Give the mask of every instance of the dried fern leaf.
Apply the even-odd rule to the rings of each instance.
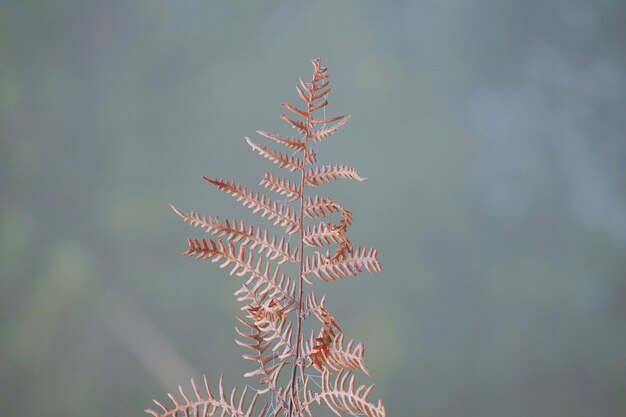
[[[279,359],[283,359],[296,356],[295,355],[291,342],[293,331],[293,321],[287,320],[284,316],[280,318],[270,318],[266,316],[260,319],[256,318],[255,324],[265,333],[265,340],[269,342],[274,342],[272,349],[273,353],[281,350],[278,356]]]
[[[307,96],[308,95],[306,99],[303,100],[307,102],[307,103],[310,102],[312,96],[314,91],[312,87],[309,85],[312,83],[308,83],[306,82],[301,78],[299,78],[299,85],[296,86],[299,87],[304,91],[308,92]]]
[[[313,85],[313,89],[314,91],[318,91],[322,89],[327,87],[329,85],[329,81],[322,82],[321,84],[317,82],[320,82],[316,80],[314,80]]]
[[[349,254],[335,262],[330,262],[326,259],[317,251],[313,257],[308,256],[305,258],[304,275],[314,275],[325,282],[338,280],[347,277],[354,277],[365,270],[369,272],[380,272],[382,268],[376,257],[378,251],[374,248],[369,249],[365,248],[358,248],[351,254]]]
[[[286,103],[282,103],[282,106],[295,113],[307,119],[309,118],[310,114],[309,112],[298,108],[290,104],[285,102]]]
[[[326,295],[323,296],[318,303],[314,292],[310,292],[307,296],[304,301],[303,315],[306,317],[311,314],[314,314],[325,327],[334,332],[335,331],[341,333],[342,331],[333,315],[326,310],[325,305]]]
[[[321,167],[316,167],[308,169],[305,175],[305,181],[307,185],[313,186],[317,186],[325,184],[337,179],[351,179],[363,182],[367,180],[367,179],[358,175],[355,169],[344,165],[326,165]]]
[[[322,102],[317,104],[313,104],[310,106],[311,112],[315,111],[327,106],[329,104],[327,100],[326,99]]]
[[[341,372],[335,377],[334,382],[331,382],[330,373],[326,371],[321,376],[321,392],[314,392],[308,389],[310,378],[305,381],[304,395],[304,399],[301,405],[303,410],[311,417],[310,407],[313,403],[320,404],[323,402],[336,414],[341,417],[341,412],[350,414],[361,413],[368,417],[386,417],[385,409],[380,399],[377,404],[371,403],[368,398],[373,388],[373,385],[368,386],[364,385],[355,386],[355,377],[348,372]]]
[[[245,139],[252,148],[254,150],[258,151],[260,155],[271,161],[275,164],[282,168],[286,168],[293,172],[294,171],[303,169],[304,165],[303,161],[297,158],[289,156],[277,151],[272,150],[262,145],[258,145],[246,137]]]
[[[291,312],[294,308],[289,306],[285,306],[278,302],[274,298],[270,298],[266,301],[262,301],[255,297],[254,302],[250,302],[241,309],[247,312],[247,317],[252,320],[255,327],[260,331],[263,336],[263,341],[272,346],[272,352],[276,352],[282,350],[277,357],[282,360],[289,358],[295,359],[295,354],[291,343],[293,322],[287,319],[287,313]],[[253,293],[251,289],[249,293]]]
[[[355,344],[352,339],[344,347],[344,335],[340,333],[331,338],[328,342],[322,337],[315,338],[311,337],[306,347],[305,352],[311,361],[311,366],[313,366],[321,372],[325,369],[330,371],[353,370],[360,370],[370,377],[372,376],[364,363],[364,345],[361,343]]]
[[[261,130],[257,130],[256,132],[261,135],[287,147],[287,148],[301,152],[303,152],[306,148],[305,142],[299,138],[289,137],[284,137],[280,135],[276,134],[269,133]]]
[[[298,307],[292,302],[295,292],[295,288],[289,278],[285,279],[284,273],[278,282],[274,276],[271,285],[262,280],[256,280],[252,278],[242,285],[240,289],[234,293],[237,297],[237,301],[246,304],[240,309],[247,312],[249,318],[253,319],[256,325],[263,324],[265,320],[270,320],[274,322],[281,320]]]
[[[345,125],[351,116],[346,116],[333,125],[332,126],[324,127],[316,130],[313,134],[311,138],[314,142],[319,142],[327,138],[337,131],[340,128]]]
[[[313,197],[315,198],[307,197],[305,200],[303,209],[305,214],[308,217],[313,220],[336,212],[340,212],[345,220],[346,224],[350,226],[352,219],[352,213],[339,204],[328,198],[321,198],[318,196]]]
[[[329,77],[326,73],[328,68],[327,67],[323,67],[321,66],[321,62],[319,58],[312,60],[313,66],[314,64],[313,82],[319,81]]]
[[[263,394],[270,391],[278,397],[278,379],[282,370],[290,361],[279,358],[277,353],[272,353],[264,356],[265,351],[270,347],[270,343],[265,341],[265,333],[255,324],[237,316],[237,319],[248,328],[248,332],[243,331],[236,327],[235,330],[241,337],[248,340],[235,339],[235,342],[241,346],[252,350],[257,353],[253,355],[247,354],[242,354],[243,358],[257,363],[258,368],[243,375],[247,378],[260,377],[259,383],[261,387],[257,392]]]
[[[145,410],[154,417],[207,417],[219,413],[221,417],[257,417],[253,410],[259,395],[270,394],[273,398],[261,411],[258,416],[312,417],[310,406],[325,404],[336,414],[364,415],[368,417],[384,417],[385,411],[381,401],[376,405],[367,400],[373,386],[357,385],[351,371],[360,370],[370,375],[364,364],[364,346],[351,340],[344,344],[344,336],[335,318],[325,307],[325,296],[318,300],[314,293],[305,293],[303,283],[313,283],[309,280],[313,275],[326,282],[354,276],[363,271],[376,272],[382,270],[375,249],[354,248],[346,233],[352,222],[352,213],[331,199],[307,195],[307,187],[319,186],[338,179],[366,180],[351,167],[341,164],[317,166],[317,155],[309,145],[327,139],[346,123],[350,116],[314,116],[314,112],[326,108],[331,90],[327,69],[317,59],[312,61],[314,68],[311,80],[307,82],[300,79],[296,89],[305,106],[300,107],[287,103],[281,104],[291,113],[279,116],[300,133],[301,138],[283,136],[259,130],[258,134],[292,150],[293,154],[278,151],[246,139],[253,150],[280,167],[299,173],[299,182],[293,182],[266,171],[260,185],[284,197],[286,202],[280,203],[231,180],[203,178],[276,226],[284,227],[288,236],[299,232],[299,248],[292,250],[289,236],[280,238],[269,235],[268,231],[235,219],[226,220],[193,212],[186,213],[171,207],[184,221],[213,235],[215,239],[188,239],[188,248],[184,255],[214,262],[222,268],[229,268],[229,274],[244,278],[240,289],[235,292],[236,299],[242,303],[235,343],[247,349],[242,358],[255,363],[256,367],[243,375],[258,380],[259,388],[246,408],[247,385],[240,397],[235,386],[228,397],[221,377],[217,395],[211,392],[205,378],[205,387],[202,392],[192,380],[195,398],[191,398],[180,388],[180,397],[168,394],[173,406],[154,401],[161,411]],[[314,315],[322,325],[317,336],[312,332],[308,342],[301,336],[303,320]],[[303,373],[309,365],[321,371],[321,390],[309,389],[311,378]],[[281,264],[292,262],[298,267],[298,279],[294,280],[281,271]],[[305,257],[303,251],[306,246],[316,248],[328,247],[324,254],[319,250]],[[317,219],[338,213],[340,220],[323,222]],[[290,364],[291,378],[285,381],[280,372]],[[300,202],[297,212],[288,206],[288,202]],[[316,221],[304,227],[305,218]],[[281,380],[287,384],[280,387]]]
[[[171,208],[186,222],[189,222],[192,226],[201,228],[210,233],[220,238],[226,237],[229,241],[236,243],[240,242],[244,245],[250,245],[250,249],[254,250],[272,260],[278,260],[278,264],[282,264],[288,261],[298,264],[299,249],[296,249],[293,254],[289,243],[284,237],[278,240],[276,236],[270,238],[269,231],[251,226],[246,226],[245,222],[236,219],[222,221],[217,217],[202,215],[193,211],[186,213],[177,209],[174,205],[170,204]]]
[[[344,241],[341,231],[331,225],[330,222],[321,222],[314,225],[307,225],[304,230],[303,240],[306,245],[312,247],[322,247],[325,245],[330,245],[331,243],[340,244]]]
[[[335,116],[319,119],[310,119],[309,122],[314,125],[319,124],[325,124],[334,122],[340,120],[344,119],[345,116],[341,115],[337,116]]]
[[[298,200],[301,196],[301,189],[300,185],[294,183],[286,179],[281,178],[271,173],[266,172],[262,180],[261,179],[260,185],[270,190],[270,191],[274,191],[281,195],[286,196],[290,202]]]
[[[154,417],[176,417],[183,416],[188,417],[193,414],[195,416],[211,417],[219,411],[221,417],[227,416],[236,417],[264,417],[269,405],[267,404],[257,413],[253,412],[259,396],[256,392],[247,406],[245,406],[248,390],[247,385],[240,396],[237,395],[237,387],[235,386],[227,399],[223,381],[223,375],[220,377],[217,396],[211,391],[205,374],[204,379],[204,392],[192,378],[191,382],[196,399],[189,397],[179,385],[179,389],[182,400],[171,394],[167,394],[173,404],[173,408],[154,399],[155,404],[162,410],[158,411],[147,409],[144,411]]]
[[[243,187],[238,183],[223,179],[212,179],[207,177],[203,177],[204,180],[214,185],[220,190],[234,197],[245,207],[252,209],[255,214],[261,212],[261,216],[273,221],[273,225],[279,225],[285,227],[288,234],[292,234],[298,231],[300,228],[296,215],[290,208],[274,201],[267,197]]]
[[[301,121],[292,119],[288,116],[286,114],[282,114],[281,113],[280,118],[284,120],[291,125],[294,129],[298,130],[300,134],[305,135],[308,137],[310,136],[311,132],[309,128],[306,123]]]
[[[228,242],[227,246],[221,239],[216,241],[203,239],[201,243],[198,239],[194,239],[188,238],[188,249],[183,255],[185,256],[194,257],[198,260],[210,260],[214,263],[221,262],[219,268],[233,267],[228,274],[241,277],[245,275],[251,275],[247,283],[248,284],[256,283],[259,287],[264,286],[270,287],[274,297],[280,297],[280,301],[284,301],[295,304],[294,293],[284,288],[285,281],[289,285],[290,279],[280,272],[280,266],[276,266],[272,275],[269,274],[270,266],[270,261],[263,262],[261,257],[254,266],[253,262],[254,260],[254,253],[247,255],[245,246],[240,245],[239,252],[236,251],[235,246],[232,242]]]
[[[306,154],[305,159],[306,163],[311,164],[315,164],[317,161],[317,157],[313,149],[310,148],[306,150]]]
[[[320,198],[317,196],[314,198],[307,198],[304,207],[304,212],[308,217],[312,219],[336,212],[341,212],[341,220],[336,224],[324,226],[316,226],[306,229],[310,234],[303,234],[303,242],[309,246],[319,247],[331,240],[339,245],[333,256],[328,255],[323,259],[335,263],[352,253],[352,244],[345,234],[348,227],[352,222],[352,213],[344,208],[342,205],[336,203],[329,199]]]
[[[309,104],[311,100],[312,92],[305,82],[300,78],[300,85],[296,85],[296,89],[300,98],[306,103]]]
[[[312,331],[309,341],[305,343],[303,353],[309,361],[306,365],[307,368],[312,366],[322,373],[327,369],[325,363],[326,364],[329,347],[332,341],[332,336],[327,328],[322,328],[317,338]]]
[[[239,290],[234,293],[237,297],[237,301],[250,303],[254,302],[260,305],[267,297],[278,302],[289,312],[293,311],[297,307],[296,298],[296,283],[289,277],[280,271],[280,267],[275,268],[273,275],[269,273],[269,264],[266,262],[265,269],[260,273],[253,274],[243,285]],[[262,268],[257,268],[259,272]]]
[[[331,88],[326,88],[322,91],[318,91],[323,89],[324,87],[328,85],[328,82],[318,85],[314,85],[315,94],[312,97],[312,101],[314,101],[322,98],[328,96],[331,90]],[[344,116],[340,116],[340,118],[342,117]]]

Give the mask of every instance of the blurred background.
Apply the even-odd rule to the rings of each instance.
[[[347,126],[316,149],[320,163],[348,163],[369,179],[368,183],[338,182],[322,189],[355,213],[350,235],[356,244],[378,247],[384,272],[334,284],[316,284],[349,337],[363,342],[376,390],[391,416],[626,416],[626,3],[622,1],[533,0],[525,1],[408,0],[389,2],[361,1],[83,1],[3,0],[0,4],[0,402],[3,416],[140,416],[152,400],[205,371],[214,382],[223,371],[228,386],[245,383],[241,374],[252,369],[232,340],[239,306],[232,295],[239,283],[212,265],[181,257],[188,236],[204,237],[175,216],[167,205],[228,217],[246,217],[246,210],[201,180],[201,176],[227,177],[255,186],[270,163],[251,152],[243,137],[261,129],[287,134],[294,132],[278,118],[281,101],[298,102],[294,86],[299,76],[310,78],[312,58],[319,56],[330,69],[332,89],[328,114],[352,114]]]

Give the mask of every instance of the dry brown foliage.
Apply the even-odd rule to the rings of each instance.
[[[335,318],[325,307],[325,295],[319,301],[314,293],[306,290],[305,284],[312,285],[315,278],[327,282],[355,276],[364,271],[379,272],[381,268],[375,248],[354,247],[345,233],[352,222],[352,213],[331,199],[307,194],[308,189],[321,186],[337,179],[365,180],[353,168],[339,164],[318,166],[316,155],[309,146],[333,135],[350,118],[345,116],[325,117],[330,90],[327,70],[315,58],[312,78],[308,83],[300,79],[295,89],[305,105],[302,109],[288,103],[282,105],[294,114],[280,116],[298,132],[300,137],[288,137],[263,131],[256,131],[262,136],[288,148],[285,154],[245,138],[252,149],[278,166],[299,175],[296,182],[266,171],[259,185],[278,194],[285,201],[274,200],[234,181],[204,177],[205,180],[283,230],[284,236],[278,237],[266,230],[237,219],[226,220],[172,208],[182,219],[212,235],[212,239],[189,239],[185,256],[219,263],[220,268],[230,268],[229,275],[241,278],[241,288],[235,292],[236,299],[242,304],[236,343],[248,350],[241,356],[254,363],[254,368],[243,376],[258,379],[251,401],[247,400],[248,384],[239,395],[236,387],[227,395],[221,376],[216,393],[211,392],[205,376],[202,388],[192,380],[193,394],[189,395],[180,388],[180,397],[168,393],[172,405],[154,401],[160,410],[145,410],[154,417],[204,416],[263,417],[269,415],[291,417],[312,416],[312,405],[325,405],[337,415],[386,416],[380,399],[376,404],[368,399],[373,386],[357,385],[353,372],[358,371],[371,376],[364,363],[364,345],[351,340],[346,343],[344,335]],[[303,333],[303,323],[308,318],[318,319],[307,341]],[[299,272],[295,280],[280,270],[286,264],[293,264]],[[256,405],[265,394],[270,397],[255,411]],[[294,248],[289,240],[294,235],[298,237],[298,247]],[[334,214],[338,216],[337,222],[324,219]],[[313,113],[321,110],[325,113],[317,119]]]

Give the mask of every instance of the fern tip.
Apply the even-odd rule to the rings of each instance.
[[[181,217],[184,217],[183,213],[179,210],[177,209],[173,203],[169,203],[170,208],[178,215]]]
[[[248,144],[255,150],[259,150],[259,146],[253,142],[252,141],[249,137],[246,136],[245,139]]]
[[[219,181],[215,179],[210,178],[206,176],[203,176],[202,179],[212,184],[217,186],[219,183]]]

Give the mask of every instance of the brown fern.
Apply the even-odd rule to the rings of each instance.
[[[318,187],[339,179],[366,181],[352,168],[342,164],[317,165],[317,158],[310,145],[327,139],[346,123],[350,116],[325,116],[330,90],[327,70],[315,59],[312,79],[307,83],[300,79],[295,89],[305,105],[299,107],[286,102],[281,105],[291,113],[279,116],[302,136],[290,137],[258,130],[259,135],[287,148],[288,152],[281,152],[246,138],[252,149],[276,165],[298,175],[294,181],[266,171],[259,184],[285,201],[274,200],[232,180],[202,177],[208,182],[282,229],[286,235],[279,237],[262,228],[234,219],[227,220],[172,208],[185,222],[207,232],[212,238],[188,238],[188,247],[183,255],[217,263],[222,268],[229,268],[229,274],[241,280],[241,286],[234,294],[242,306],[235,342],[246,350],[241,356],[253,364],[253,369],[245,373],[244,377],[258,380],[251,400],[247,401],[248,384],[239,396],[236,387],[227,395],[220,377],[217,394],[212,393],[205,377],[203,390],[192,380],[194,395],[190,396],[179,387],[180,397],[168,393],[172,406],[155,401],[159,410],[145,410],[154,417],[208,416],[261,417],[269,415],[291,417],[312,416],[313,405],[325,405],[337,415],[360,413],[369,417],[384,417],[385,410],[381,402],[374,403],[368,400],[373,386],[357,385],[352,371],[360,371],[371,376],[365,365],[364,345],[351,340],[345,343],[345,336],[336,319],[325,307],[325,295],[318,300],[315,293],[305,291],[305,284],[313,284],[315,277],[326,282],[356,276],[362,272],[380,272],[376,249],[354,248],[346,233],[352,222],[352,213],[343,206],[327,197],[307,194],[307,188]],[[311,317],[317,319],[312,327],[320,329],[306,340],[303,335],[303,321]],[[295,280],[280,270],[285,263],[297,266],[299,274]],[[255,412],[258,400],[266,394],[271,397]],[[292,235],[299,236],[297,247],[289,242]],[[312,113],[324,110],[321,117]]]

